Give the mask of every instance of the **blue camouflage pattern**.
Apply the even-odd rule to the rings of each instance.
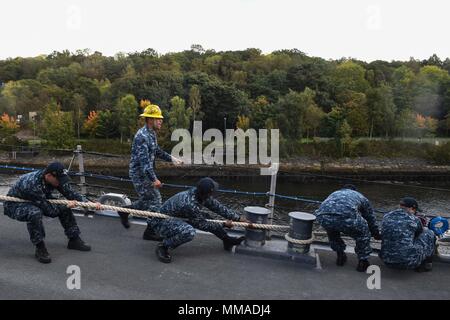
[[[45,183],[44,178],[44,170],[39,170],[21,176],[11,188],[7,195],[30,201],[32,203],[4,202],[4,214],[13,219],[27,223],[27,228],[29,232],[31,243],[36,244],[44,240],[45,236],[45,231],[42,220],[43,216],[54,218],[58,217],[67,237],[72,238],[79,236],[80,232],[71,209],[62,205],[53,205],[47,200],[54,199],[52,192],[56,190],[69,200],[75,200],[81,202],[87,202],[86,198],[71,189],[69,183],[67,183],[57,188]]]
[[[384,215],[381,226],[382,234],[382,241],[381,250],[379,256],[386,265],[393,268],[404,269],[413,269],[419,267],[426,258],[433,255],[435,248],[435,243],[436,237],[432,231],[423,227],[419,218],[409,213],[405,209],[401,208]]]
[[[356,243],[355,248],[355,252],[360,260],[367,260],[372,252],[370,244],[371,234],[375,234],[379,232],[372,206],[367,198],[360,193],[350,189],[342,189],[332,193],[321,205],[315,212],[317,222],[326,230],[329,240],[332,249],[337,252],[344,252],[346,248],[345,242],[341,239],[341,233],[354,239]]]
[[[213,223],[206,221],[211,217],[200,210],[203,206],[229,220],[237,221],[240,219],[240,215],[222,204],[211,196],[204,200],[203,202],[199,201],[196,195],[196,188],[192,188],[179,193],[166,200],[160,209],[160,212],[177,218],[187,219],[187,221],[176,219],[170,219],[148,218],[148,225],[158,234],[164,238],[163,243],[166,246],[173,249],[184,243],[191,241],[194,238],[196,229],[212,233],[222,240],[228,235],[221,224]]]
[[[139,200],[133,203],[133,208],[141,210],[149,210],[154,209],[154,206],[160,206],[162,203],[162,198],[159,190],[153,187],[153,182],[157,180],[157,177],[155,171],[155,163],[156,157],[169,162],[172,162],[171,155],[164,151],[158,146],[156,133],[146,125],[138,130],[134,138],[132,146],[130,163],[129,168],[129,176],[132,181],[137,194],[138,194]]]

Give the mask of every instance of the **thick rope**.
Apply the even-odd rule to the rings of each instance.
[[[289,242],[294,244],[305,245],[313,243],[314,239],[314,237],[312,237],[308,239],[302,240],[293,238],[288,235],[290,234],[285,234],[285,239]]]
[[[437,240],[438,245],[444,247],[449,247],[450,245],[450,238],[446,237],[447,238],[441,238]]]
[[[136,217],[149,218],[160,218],[164,219],[173,218],[177,218],[171,216],[155,212],[132,209],[113,206],[107,205],[101,205],[101,210],[108,210],[122,212],[127,213],[131,215]],[[289,226],[275,225],[265,224],[257,224],[242,222],[234,222],[233,220],[232,225],[234,227],[238,227],[256,229],[270,230],[277,231],[281,231],[286,230],[290,228]],[[96,204],[91,202],[83,202],[64,200],[49,199],[48,201],[53,204],[62,205],[67,205],[70,203],[74,203],[76,207],[81,207],[96,210]],[[15,202],[31,202],[29,201],[13,197],[5,196],[0,195],[0,200],[4,201]],[[224,220],[206,220],[209,222],[225,225],[226,221]]]

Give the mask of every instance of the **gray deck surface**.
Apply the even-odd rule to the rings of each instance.
[[[332,252],[319,251],[323,270],[311,269],[295,263],[229,253],[223,250],[221,241],[210,235],[198,234],[192,242],[175,250],[172,264],[159,263],[154,253],[156,243],[142,240],[143,226],[134,225],[128,230],[124,229],[116,219],[98,216],[94,218],[78,217],[83,239],[93,246],[93,252],[79,252],[66,249],[67,241],[57,220],[45,219],[47,246],[54,262],[47,265],[38,263],[34,258],[34,248],[29,241],[26,225],[4,216],[0,206],[0,299],[219,299],[434,299],[450,299],[450,264],[435,263],[433,272],[419,274],[412,271],[398,271],[385,268],[377,258],[372,258],[372,262],[381,266],[381,290],[369,290],[366,285],[369,274],[355,272],[356,257],[351,255],[346,266],[338,268],[335,264],[335,256]],[[78,265],[81,269],[81,290],[67,290],[66,283],[68,276],[65,271],[69,265]]]

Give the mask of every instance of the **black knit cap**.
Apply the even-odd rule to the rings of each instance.
[[[45,174],[49,173],[56,177],[60,184],[63,185],[69,182],[70,180],[69,175],[68,177],[67,171],[64,167],[62,163],[58,162],[53,162],[48,165],[44,171],[44,175]]]
[[[218,190],[219,186],[217,182],[212,179],[208,177],[206,177],[201,179],[200,179],[198,183],[197,184],[197,189],[198,193],[202,196],[206,196],[212,194],[213,192]]]
[[[356,186],[352,184],[345,184],[343,187],[343,189],[349,189],[355,191],[357,190]]]
[[[405,207],[408,208],[412,208],[420,212],[422,211],[419,207],[417,201],[412,197],[405,197],[400,201],[400,205]]]

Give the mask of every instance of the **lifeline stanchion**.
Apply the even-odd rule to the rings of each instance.
[[[77,145],[77,149],[76,152],[78,155],[78,161],[79,169],[80,181],[81,191],[83,195],[86,194],[87,191],[86,186],[86,180],[84,174],[84,161],[82,151],[82,147],[81,145]]]

